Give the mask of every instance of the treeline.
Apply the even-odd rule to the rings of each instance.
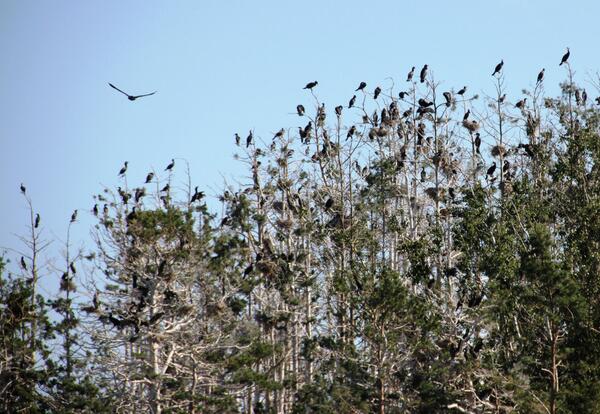
[[[494,96],[480,97],[444,89],[428,73],[405,83],[405,90],[360,87],[350,105],[327,108],[319,99],[317,84],[306,90],[307,100],[297,107],[301,128],[281,129],[261,142],[257,134],[237,138],[237,159],[248,167],[247,182],[224,189],[216,212],[207,207],[204,192],[177,184],[186,178],[176,165],[130,187],[125,168],[122,186],[95,194],[93,245],[75,252],[67,239],[64,256],[48,265],[42,260],[45,243],[28,194],[22,191],[31,208],[30,233],[23,238],[28,253],[1,262],[0,309],[0,408],[3,412],[240,413],[591,413],[600,410],[600,109],[575,82],[567,62],[560,97],[545,97],[543,72],[533,88],[512,100],[505,95],[503,67],[494,76]],[[60,279],[60,291],[51,297],[41,292],[40,279]]]

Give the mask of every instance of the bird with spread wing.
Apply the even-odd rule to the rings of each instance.
[[[111,83],[107,83],[109,84],[109,86],[125,95],[130,101],[134,101],[139,98],[153,95],[157,92],[155,91],[151,93],[139,95],[130,95],[127,93],[121,90],[115,86]]]

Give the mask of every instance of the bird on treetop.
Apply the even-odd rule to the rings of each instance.
[[[559,65],[560,66],[565,63],[566,63],[570,56],[570,52],[569,47],[566,47],[567,51],[563,56]]]
[[[311,90],[316,86],[318,85],[318,81],[314,81],[306,84],[306,86],[302,89],[307,89]]]
[[[493,76],[500,72],[502,69],[504,63],[502,59],[501,62],[497,64],[493,73],[492,72],[492,76]]]
[[[360,82],[359,86],[358,87],[355,91],[363,90],[366,86],[366,82]]]

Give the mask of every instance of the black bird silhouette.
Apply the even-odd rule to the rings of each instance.
[[[341,105],[335,107],[335,111],[337,116],[341,116],[343,108],[343,106]]]
[[[452,100],[452,96],[450,92],[444,92],[443,95],[446,100],[446,106],[449,107],[451,106]]]
[[[433,102],[428,101],[422,98],[421,97],[418,101],[419,106],[422,107],[428,107],[434,104],[433,103]]]
[[[20,190],[24,195],[26,192],[26,188],[22,182],[20,186]]]
[[[74,262],[71,262],[69,266],[72,273],[75,274],[77,273],[76,268],[74,264]]]
[[[516,108],[523,109],[526,103],[527,98],[524,98],[516,103],[515,106]]]
[[[92,211],[94,215],[94,216],[98,216],[98,206],[99,205],[95,204],[92,210]]]
[[[463,117],[463,121],[465,121],[469,118],[470,114],[470,109],[468,109],[466,113],[465,113]]]
[[[381,92],[381,88],[380,87],[376,87],[374,91],[374,99],[377,99]]]
[[[426,63],[422,69],[421,68],[420,75],[420,82],[423,83],[425,82],[426,75],[427,75],[428,66]]]
[[[348,108],[352,108],[353,107],[356,100],[356,95],[354,95],[349,102]]]
[[[283,128],[282,128],[274,135],[274,139],[277,138],[281,138],[283,137],[285,133],[285,129]]]
[[[241,141],[241,138],[238,133],[235,133],[235,140],[236,146],[239,146]]]
[[[504,63],[502,59],[501,62],[497,64],[493,73],[492,72],[492,76],[493,76],[500,72],[502,69]]]
[[[408,92],[402,91],[400,92],[399,93],[399,99],[403,100],[408,94]]]
[[[464,86],[464,87],[460,89],[457,93],[459,95],[463,96],[467,89],[467,86]]]
[[[151,182],[154,176],[154,174],[155,173],[151,172],[147,174],[145,182],[146,184]]]
[[[570,51],[568,47],[567,46],[567,51],[563,56],[559,65],[560,66],[565,63],[566,63],[570,56]]]
[[[165,169],[165,171],[172,171],[173,168],[175,164],[175,162],[173,158],[171,161]]]
[[[414,75],[415,67],[413,66],[409,72],[407,76],[407,77],[406,81],[408,82],[412,80]]]
[[[168,192],[170,189],[170,185],[167,183],[161,190],[161,192]]]
[[[304,106],[300,104],[301,105],[297,105],[297,112],[299,116],[303,116],[305,112],[305,108]]]
[[[22,255],[20,261],[21,267],[25,270],[27,270],[27,266],[25,260],[23,256]]]
[[[128,161],[126,161],[125,160],[124,165],[120,170],[118,175],[122,176],[123,175],[124,175],[127,170],[128,165]]]
[[[544,77],[545,68],[543,68],[539,73],[537,77],[537,80],[536,85],[542,82]]]
[[[34,228],[38,228],[41,220],[40,214],[38,214],[40,213],[36,214],[35,222],[34,224]]]
[[[314,87],[318,85],[318,81],[312,81],[314,82],[310,82],[302,89],[308,89],[312,90]]]
[[[366,82],[360,82],[360,83],[358,87],[355,91],[363,90],[367,85]]]
[[[475,142],[474,142],[476,151],[479,155],[480,153],[480,148],[481,142],[480,133],[476,133],[475,138]]]
[[[356,127],[353,125],[349,130],[347,134],[347,139],[351,138],[354,134],[356,130]]]
[[[252,131],[249,131],[249,135],[247,136],[246,143],[246,148],[247,148],[252,144],[253,136],[253,135]]]
[[[70,221],[71,223],[75,222],[77,218],[77,214],[78,210],[76,209],[75,209],[71,216],[71,220]]]
[[[134,101],[139,98],[153,95],[157,92],[155,91],[151,93],[139,95],[130,95],[127,93],[121,90],[112,84],[110,83],[108,83],[111,87],[125,95],[130,101]]]
[[[487,171],[487,175],[491,177],[494,173],[496,169],[496,164],[494,161],[493,164],[489,167]]]

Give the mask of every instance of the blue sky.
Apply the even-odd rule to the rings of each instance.
[[[24,182],[42,218],[46,239],[64,238],[72,209],[80,209],[80,219],[74,230],[75,240],[87,240],[91,219],[92,195],[103,187],[119,185],[117,174],[124,160],[129,160],[128,185],[138,185],[152,168],[162,171],[172,157],[176,159],[177,180],[184,181],[183,159],[190,163],[193,181],[214,196],[224,180],[240,178],[245,171],[233,159],[233,134],[238,131],[244,138],[250,128],[266,139],[283,126],[294,127],[302,124],[293,113],[298,103],[312,103],[303,87],[308,81],[319,80],[318,95],[330,107],[347,102],[359,82],[366,81],[370,90],[377,84],[389,86],[388,76],[401,85],[410,67],[428,64],[447,89],[469,85],[471,92],[493,91],[491,73],[496,63],[503,57],[506,80],[513,103],[523,87],[531,87],[539,70],[545,66],[547,90],[554,91],[565,72],[557,66],[566,46],[571,46],[571,62],[582,83],[600,68],[598,50],[600,3],[593,1],[370,1],[171,1],[54,1],[4,0],[0,6],[0,247],[21,247],[14,234],[24,234],[27,217],[26,205],[19,193],[19,183]],[[157,91],[157,95],[131,102],[108,87],[108,81],[133,94]]]

